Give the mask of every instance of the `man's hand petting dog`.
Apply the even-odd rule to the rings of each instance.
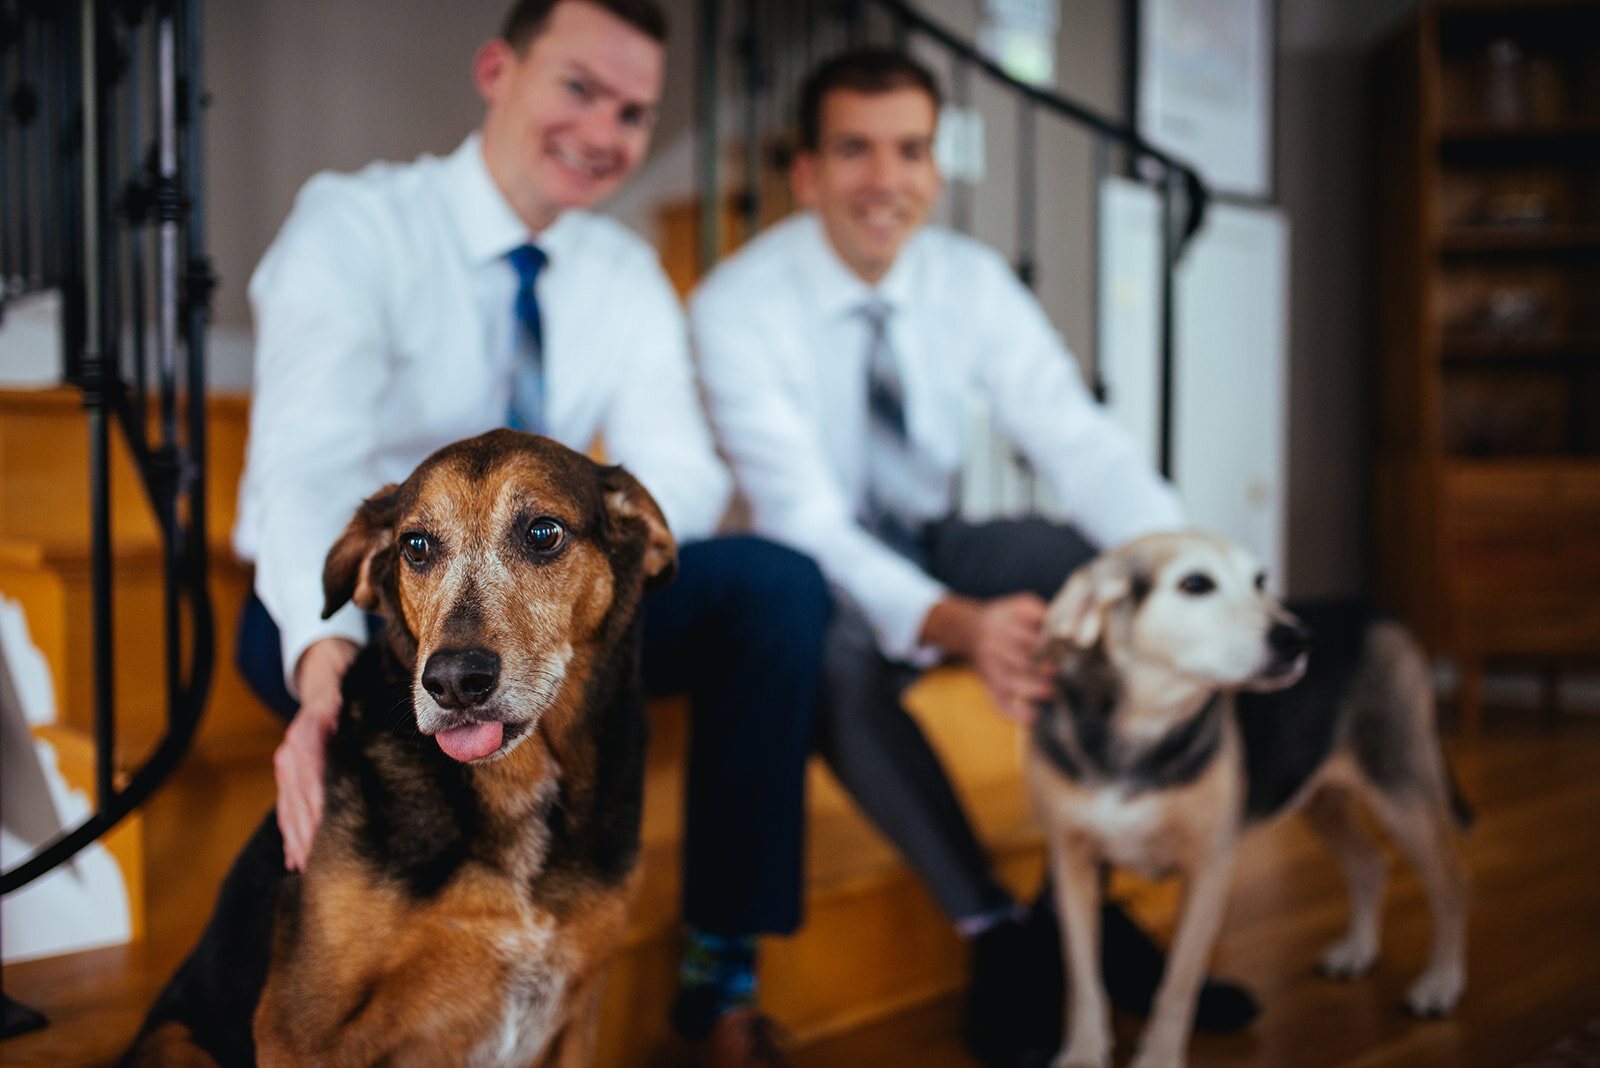
[[[1034,593],[1026,592],[984,601],[949,595],[931,608],[923,628],[922,639],[971,662],[1004,717],[1023,724],[1033,721],[1035,701],[1047,699],[1052,693],[1049,667],[1037,661],[1048,605]]]
[[[311,644],[302,655],[297,666],[297,685],[302,703],[272,758],[277,787],[276,812],[284,843],[285,865],[289,871],[302,871],[310,853],[311,844],[322,815],[325,760],[328,739],[336,727],[342,703],[341,680],[359,651],[354,643],[342,638],[326,638]]]

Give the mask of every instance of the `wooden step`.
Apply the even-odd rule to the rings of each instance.
[[[88,546],[90,531],[89,490],[89,424],[80,392],[68,386],[42,390],[0,389],[0,538],[52,546]],[[207,399],[207,533],[211,545],[225,545],[234,521],[235,498],[243,461],[248,418],[248,397],[220,394]],[[114,538],[137,545],[154,545],[158,537],[145,492],[119,430],[110,437],[110,483]]]
[[[934,904],[886,841],[856,811],[818,761],[809,774],[806,926],[793,938],[768,940],[762,962],[763,1001],[801,1043],[812,1043],[949,995],[962,986],[965,951]],[[203,740],[129,827],[144,863],[144,931],[153,942],[189,946],[197,936],[232,858],[273,800],[270,745],[251,750]],[[681,809],[688,712],[683,701],[663,701],[650,706],[654,736],[647,772],[642,889],[622,952],[607,987],[599,1065],[645,1064],[673,1045],[667,1020],[681,938],[679,915]],[[958,674],[936,675],[913,695],[934,743],[960,755],[952,774],[1004,878],[1023,893],[1036,885],[1041,852],[1015,774],[1013,730],[985,707],[968,705],[974,683]],[[859,962],[842,975],[837,965],[841,958]],[[962,738],[964,749],[948,749],[951,737]]]

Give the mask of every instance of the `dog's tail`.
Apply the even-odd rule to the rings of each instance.
[[[1459,830],[1467,833],[1473,829],[1476,818],[1474,810],[1462,792],[1448,757],[1444,757],[1443,763],[1450,810]]]

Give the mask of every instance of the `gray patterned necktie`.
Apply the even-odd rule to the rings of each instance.
[[[890,306],[876,297],[860,306],[859,313],[869,326],[866,359],[868,425],[865,490],[861,518],[862,525],[890,548],[906,558],[920,562],[923,555],[918,518],[907,505],[906,481],[916,464],[908,434],[902,373],[889,336]]]

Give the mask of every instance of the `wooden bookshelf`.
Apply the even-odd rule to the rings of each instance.
[[[1468,732],[1476,727],[1478,690],[1485,661],[1505,657],[1548,665],[1600,655],[1600,0],[1460,0],[1426,5],[1380,52],[1375,63],[1376,263],[1378,326],[1375,562],[1380,595],[1415,627],[1435,652],[1456,659],[1462,671],[1461,711]]]

